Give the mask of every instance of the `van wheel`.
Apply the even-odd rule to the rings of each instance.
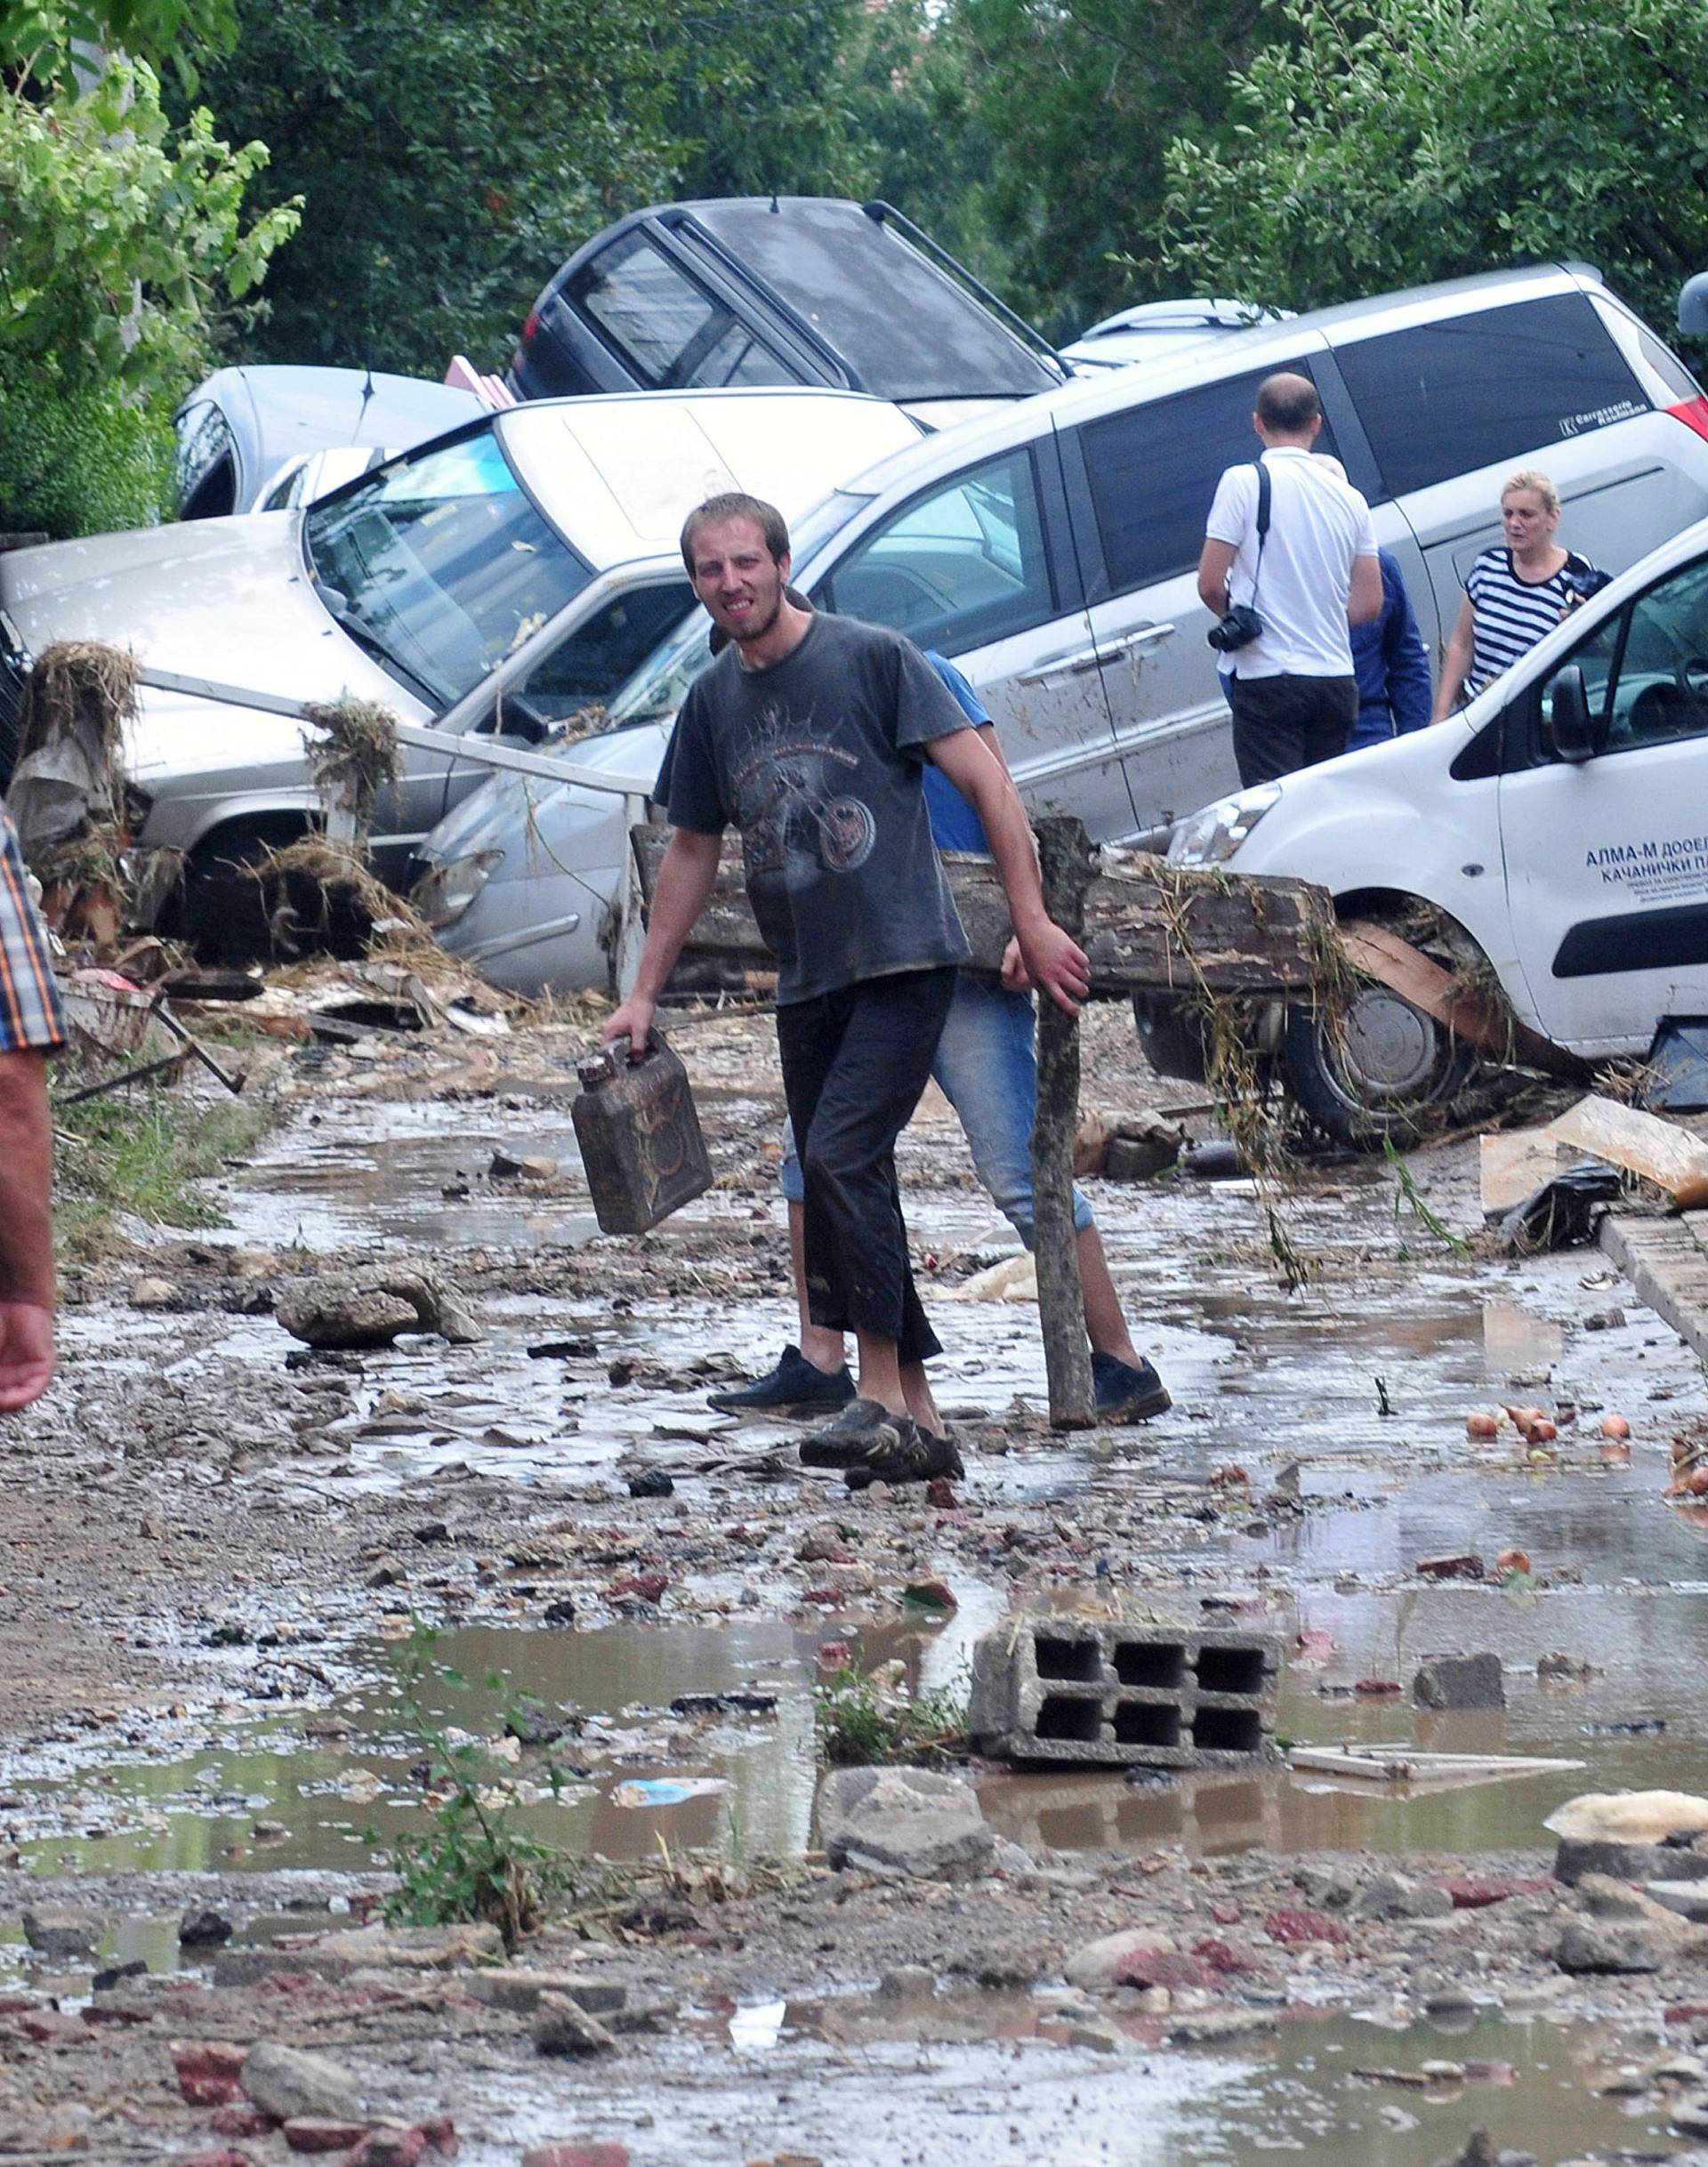
[[[222,967],[294,961],[316,952],[353,958],[364,953],[369,922],[347,894],[328,890],[303,874],[294,874],[285,882],[263,874],[268,859],[307,832],[303,821],[286,814],[224,826],[205,839],[188,858],[177,905],[175,930],[204,963]]]
[[[1320,1010],[1295,1006],[1288,1011],[1281,1045],[1282,1069],[1288,1089],[1302,1110],[1331,1140],[1357,1149],[1380,1150],[1385,1143],[1409,1144],[1438,1124],[1439,1116],[1465,1088],[1478,1065],[1478,1051],[1383,984],[1362,982],[1337,1021]]]

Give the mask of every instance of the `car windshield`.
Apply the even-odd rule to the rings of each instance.
[[[447,705],[461,697],[587,584],[592,573],[534,509],[489,427],[386,468],[350,493],[312,506],[305,516],[305,544],[316,579],[337,597],[327,604],[347,628]]]
[[[624,728],[669,718],[678,711],[691,684],[710,660],[708,620],[702,609],[695,608],[677,631],[662,645],[610,701],[612,727]],[[845,489],[833,492],[792,529],[792,581],[799,587],[811,576],[814,558],[871,498]]]

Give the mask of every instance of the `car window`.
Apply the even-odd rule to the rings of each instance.
[[[657,584],[628,588],[577,624],[552,653],[534,666],[518,688],[536,714],[552,721],[566,721],[609,700],[695,605],[692,592],[681,578]]]
[[[1203,548],[1206,519],[1220,476],[1227,466],[1258,456],[1261,448],[1251,426],[1257,389],[1277,366],[1309,375],[1309,362],[1299,359],[1215,382],[1171,398],[1143,401],[1084,426],[1078,431],[1111,592],[1120,593],[1195,568]],[[1336,452],[1332,431],[1325,421],[1316,447],[1325,454]]]
[[[310,562],[318,580],[342,600],[328,606],[447,705],[472,689],[495,665],[556,614],[592,577],[589,568],[533,508],[489,428],[385,467],[353,488],[310,505],[303,526]]]
[[[1607,754],[1708,734],[1708,558],[1680,568],[1602,623],[1567,659],[1582,669],[1591,715],[1602,724],[1601,751]],[[1542,687],[1543,731],[1551,722],[1554,673]]]
[[[182,519],[230,515],[236,508],[237,471],[235,447],[226,418],[217,406],[205,400],[184,409],[175,418],[174,483]]]
[[[568,300],[592,320],[644,384],[651,388],[792,383],[798,378],[753,332],[643,236],[634,232],[584,265],[566,290]]]
[[[958,653],[1047,620],[1057,612],[1056,591],[1045,544],[1030,453],[1022,448],[970,470],[909,503],[860,542],[812,592],[819,606],[893,628],[922,645]]]
[[[1390,493],[1399,495],[1491,464],[1509,462],[1650,410],[1640,385],[1586,295],[1575,294],[1468,312],[1406,331],[1338,344],[1335,356]]]

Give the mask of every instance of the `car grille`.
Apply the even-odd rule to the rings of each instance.
[[[0,792],[9,785],[17,755],[19,729],[27,665],[23,655],[0,645]]]

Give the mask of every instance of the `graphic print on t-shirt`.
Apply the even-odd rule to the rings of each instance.
[[[857,755],[814,736],[790,735],[813,727],[813,711],[798,719],[779,705],[768,703],[759,713],[753,732],[731,777],[749,874],[779,874],[790,887],[824,872],[845,873],[858,869],[869,857],[876,838],[876,822],[867,804],[844,789],[850,773],[860,766]]]

